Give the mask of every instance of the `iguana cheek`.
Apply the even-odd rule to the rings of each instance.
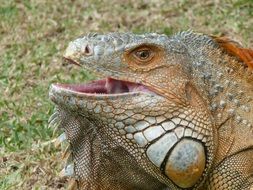
[[[183,188],[187,188],[191,187],[197,182],[204,172],[206,159],[205,156],[205,151],[203,145],[199,142],[188,139],[183,139],[183,140],[179,142],[171,152],[168,158],[165,162],[164,171],[166,175],[167,176],[178,186]]]

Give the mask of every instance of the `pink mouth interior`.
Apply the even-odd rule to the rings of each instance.
[[[129,82],[125,81],[118,80],[110,78],[106,78],[106,79],[92,81],[88,83],[84,84],[58,84],[58,86],[77,92],[81,93],[108,94],[114,94],[125,93],[141,91],[142,92],[147,92],[152,93],[146,86],[136,83]]]

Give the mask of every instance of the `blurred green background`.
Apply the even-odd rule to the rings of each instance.
[[[59,157],[61,151],[50,144],[53,134],[52,130],[47,128],[47,121],[54,107],[48,98],[48,89],[50,84],[54,82],[77,82],[84,81],[92,77],[89,73],[72,65],[64,64],[61,57],[68,43],[80,35],[95,32],[104,33],[114,31],[124,32],[129,31],[136,33],[151,32],[164,33],[170,35],[179,31],[191,29],[198,32],[219,35],[226,35],[240,42],[247,47],[253,47],[253,0],[217,0],[213,1],[191,0],[153,0],[149,1],[145,0],[136,1],[114,0],[103,1],[95,0],[64,0],[60,1],[44,0],[0,0],[0,134],[0,189],[63,189],[66,185],[66,179],[57,176],[63,164]]]

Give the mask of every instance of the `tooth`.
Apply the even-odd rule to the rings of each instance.
[[[74,164],[72,163],[68,165],[64,167],[64,168],[60,173],[59,175],[62,177],[69,176],[70,177],[74,176]]]
[[[55,147],[58,148],[62,142],[66,140],[66,135],[67,134],[63,133],[55,140]]]

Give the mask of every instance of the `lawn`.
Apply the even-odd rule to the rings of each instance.
[[[218,0],[214,1],[190,0],[175,0],[167,1],[163,0],[139,1],[111,0],[105,1],[93,0],[64,0],[60,1],[42,0],[0,0],[0,112],[0,189],[64,189],[67,179],[58,176],[63,164],[59,159],[60,153],[60,148],[56,148],[49,142],[60,133],[47,128],[47,121],[54,107],[48,98],[48,89],[50,84],[56,82],[77,82],[84,81],[93,77],[83,69],[62,62],[62,55],[69,42],[79,36],[91,32],[106,32],[117,31],[121,32],[130,31],[135,33],[152,32],[164,33],[170,35],[179,31],[191,29],[199,32],[218,35],[226,35],[240,42],[246,47],[253,47],[253,0]]]

